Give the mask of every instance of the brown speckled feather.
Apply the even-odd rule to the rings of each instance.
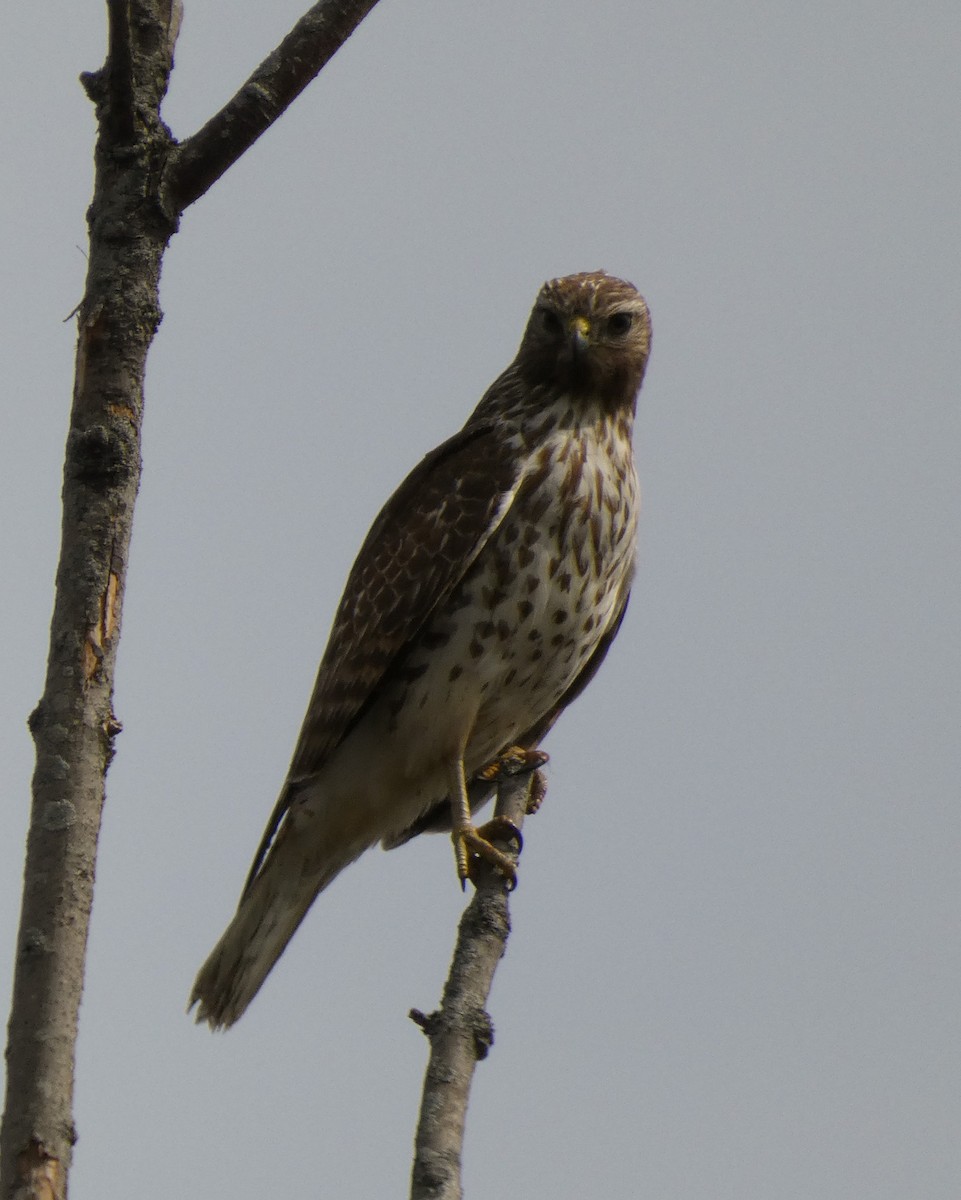
[[[627,610],[630,594],[628,590],[610,627],[585,665],[553,710],[548,713],[533,727],[517,738],[516,744],[523,749],[537,748],[561,715],[583,692],[597,673],[617,635]],[[385,849],[398,848],[420,834],[442,832],[450,829],[451,821],[450,803],[446,799],[437,804],[406,829],[385,841]],[[471,804],[474,809],[482,807],[493,795],[494,785],[479,777],[471,782]]]
[[[321,769],[328,757],[364,713],[388,669],[461,580],[502,517],[519,475],[519,459],[506,453],[496,421],[484,419],[469,424],[426,456],[391,496],[370,529],[347,580],[284,787],[274,809],[245,884],[245,894],[259,870],[291,802],[291,789]],[[517,384],[505,374],[490,390],[506,391]]]

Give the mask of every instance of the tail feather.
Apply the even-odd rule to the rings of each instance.
[[[246,1010],[284,950],[316,897],[365,847],[358,847],[340,860],[325,863],[322,871],[305,877],[301,870],[286,870],[282,855],[272,854],[245,893],[232,920],[197,975],[188,1006],[188,1011],[197,1006],[196,1022],[207,1022],[213,1030],[229,1028]]]

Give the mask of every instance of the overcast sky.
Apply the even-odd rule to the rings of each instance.
[[[144,456],[115,701],[124,729],[109,779],[80,1039],[72,1200],[288,1196],[368,1200],[405,1195],[426,1044],[405,1013],[437,1004],[462,903],[446,838],[368,855],[323,895],[245,1018],[219,1037],[183,1015],[193,975],[228,920],[288,762],[342,582],[371,519],[403,474],[462,421],[514,352],[536,290],[547,276],[601,267],[634,281],[652,306],[655,345],[639,411],[637,449],[645,499],[639,572],[628,620],[599,678],[552,732],[548,801],[528,826],[511,941],[491,1001],[498,1040],[476,1076],[464,1163],[467,1199],[955,1200],[961,1190],[959,508],[961,333],[961,9],[955,0],[651,4],[628,0],[385,0],[282,121],[186,216],[164,264],[163,324],[149,359]],[[59,490],[76,332],[68,315],[81,297],[95,122],[75,77],[104,59],[101,3],[14,5],[5,15],[0,103],[4,419],[0,450],[5,667],[0,718],[5,837],[0,845],[0,995],[9,992],[32,754],[24,720],[41,693],[59,533]],[[165,119],[178,137],[193,133],[283,35],[303,0],[188,2]]]

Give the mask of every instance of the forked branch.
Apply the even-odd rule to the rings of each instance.
[[[256,69],[229,102],[171,155],[164,185],[164,206],[169,215],[178,214],[203,195],[278,117],[309,84],[372,9],[378,0],[318,0],[293,27],[286,37]]]
[[[160,117],[180,21],[180,0],[107,0],[109,48],[105,66],[80,78],[99,115],[94,198],[89,211],[90,248],[86,286],[79,312],[75,383],[64,473],[62,538],[44,693],[29,723],[37,751],[6,1059],[6,1098],[0,1136],[0,1200],[65,1200],[75,1134],[72,1111],[75,1048],[105,777],[120,726],[112,711],[113,687],[134,507],[139,481],[146,358],[160,319],[158,288],[162,258],[182,208],[203,194],[308,84],[377,0],[323,0],[314,6],[228,105],[179,149]]]

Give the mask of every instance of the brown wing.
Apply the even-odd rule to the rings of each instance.
[[[257,875],[299,783],[317,773],[373,700],[383,676],[440,604],[450,595],[504,516],[519,481],[519,460],[504,447],[503,435],[494,421],[473,421],[423,459],[389,499],[374,522],[351,569],[335,618],[285,784],[264,834],[245,886],[245,892]]]

